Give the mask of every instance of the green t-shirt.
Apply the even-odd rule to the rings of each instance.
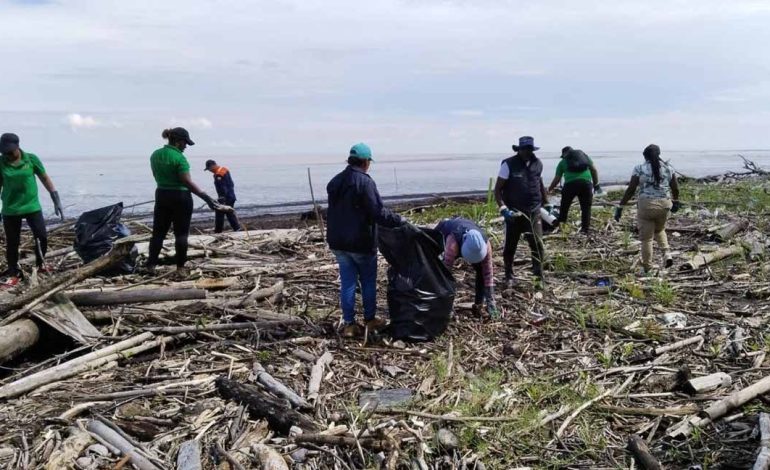
[[[560,178],[563,176],[565,184],[573,181],[580,180],[591,182],[593,181],[591,175],[590,168],[586,168],[586,170],[579,172],[572,172],[567,169],[567,162],[563,157],[558,164],[556,168],[556,176]],[[592,161],[589,156],[589,162],[593,165]]]
[[[157,188],[190,191],[181,181],[180,174],[190,172],[190,165],[181,151],[175,147],[167,145],[153,153],[150,159],[152,172],[157,184]]]
[[[38,188],[35,176],[43,177],[46,173],[43,165],[36,155],[22,151],[21,159],[12,165],[4,156],[0,156],[0,184],[2,184],[2,192],[0,196],[2,203],[2,214],[12,216],[31,214],[42,210],[38,195]]]

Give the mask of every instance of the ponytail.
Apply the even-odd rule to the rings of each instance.
[[[661,183],[661,170],[660,147],[654,144],[651,144],[644,149],[643,154],[646,161],[650,163],[652,169],[655,185],[657,187],[659,187]]]
[[[162,138],[165,139],[170,140],[171,134],[171,129],[164,129],[162,132]]]

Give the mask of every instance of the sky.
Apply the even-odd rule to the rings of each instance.
[[[196,153],[218,155],[344,154],[354,142],[366,141],[376,154],[506,153],[519,135],[533,135],[541,148],[556,149],[565,145],[604,150],[635,150],[652,142],[676,150],[770,148],[770,3],[766,0],[613,0],[542,0],[537,2],[513,0],[241,0],[0,0],[0,41],[5,68],[0,75],[0,131],[20,134],[23,148],[48,156],[148,154],[162,144],[161,129],[172,126],[188,127],[196,144]]]

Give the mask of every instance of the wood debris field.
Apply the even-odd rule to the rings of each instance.
[[[592,236],[577,234],[578,207],[572,208],[571,222],[545,239],[549,268],[541,286],[528,276],[528,248],[520,244],[514,288],[496,291],[503,317],[497,321],[472,315],[473,270],[465,266],[453,270],[458,284],[454,317],[448,331],[434,342],[410,344],[374,334],[352,341],[339,337],[338,269],[314,221],[296,221],[296,227],[213,235],[202,229],[190,238],[191,278],[173,280],[171,263],[162,267],[154,277],[136,274],[107,277],[98,274],[109,256],[84,266],[72,251],[72,234],[66,228],[52,231],[50,259],[57,271],[0,298],[0,468],[281,469],[712,468],[768,468],[770,460],[769,376],[770,263],[766,262],[768,181],[757,177],[683,183],[685,209],[670,219],[668,232],[675,258],[674,268],[640,278],[633,208],[619,224],[611,220],[612,206],[595,205]],[[436,201],[402,211],[411,220],[428,226],[451,214],[479,219],[494,240],[496,277],[502,273],[502,227],[493,208],[483,201],[466,202]],[[147,249],[147,227],[128,221],[135,235],[112,248],[117,257],[135,242],[141,256]],[[387,266],[381,258],[378,301],[381,312],[386,312]],[[167,240],[165,258],[173,258],[173,240]]]

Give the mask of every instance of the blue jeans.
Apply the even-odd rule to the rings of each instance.
[[[340,299],[344,322],[349,324],[355,322],[355,300],[356,286],[360,280],[361,290],[365,320],[370,320],[374,318],[376,313],[376,298],[377,258],[376,254],[368,254],[356,253],[338,250],[333,251],[338,262],[341,282]]]

